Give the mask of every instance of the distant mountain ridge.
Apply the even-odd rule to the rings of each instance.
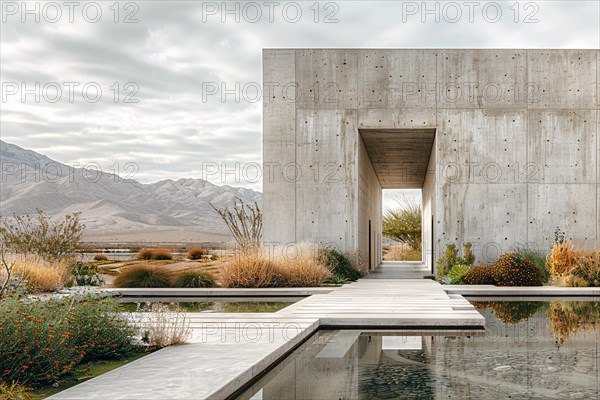
[[[86,240],[108,240],[147,241],[156,236],[156,241],[198,241],[225,240],[229,238],[229,233],[224,223],[212,208],[211,203],[218,207],[224,207],[232,205],[236,196],[248,202],[262,203],[262,194],[250,189],[225,185],[219,186],[204,180],[187,178],[175,180],[168,179],[149,184],[145,184],[121,178],[115,174],[74,167],[51,159],[46,156],[0,140],[0,157],[2,176],[0,192],[0,215],[5,216],[34,213],[37,208],[51,215],[58,216],[77,211],[82,211],[82,220],[86,225]]]

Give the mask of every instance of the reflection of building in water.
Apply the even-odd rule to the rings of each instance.
[[[600,344],[598,331],[593,329],[575,334],[562,344],[553,337],[550,321],[546,318],[549,308],[545,305],[532,317],[516,324],[505,324],[498,320],[490,309],[484,311],[488,329],[486,336],[459,337],[445,336],[396,336],[391,332],[321,331],[310,340],[295,357],[290,357],[279,365],[242,398],[249,398],[255,393],[257,399],[465,399],[594,398],[600,394],[600,378],[598,366]]]

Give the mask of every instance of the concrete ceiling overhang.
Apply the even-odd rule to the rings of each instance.
[[[383,189],[409,189],[422,188],[424,183],[435,136],[435,128],[426,129],[360,129],[359,131],[377,177]]]

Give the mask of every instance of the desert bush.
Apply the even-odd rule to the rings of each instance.
[[[207,249],[203,247],[194,247],[190,249],[189,249],[187,253],[189,259],[193,260],[197,260],[202,258],[204,255],[208,255],[208,249]]]
[[[228,207],[220,209],[211,204],[214,211],[218,213],[225,223],[239,245],[242,253],[250,251],[254,252],[259,249],[262,236],[263,214],[255,201],[253,205],[246,204],[243,199],[236,197],[231,210]]]
[[[399,242],[407,244],[412,249],[420,253],[422,236],[421,233],[422,226],[421,221],[421,205],[413,199],[406,197],[396,198],[398,205],[395,209],[387,208],[383,216],[383,235]]]
[[[159,303],[153,303],[150,308],[150,312],[146,314],[143,324],[143,334],[142,338],[143,342],[152,347],[162,348],[167,346],[185,343],[191,334],[190,321],[187,317],[184,311],[175,304],[170,305]]]
[[[276,261],[276,268],[277,274],[282,280],[282,286],[289,287],[302,287],[321,286],[326,279],[332,276],[331,270],[318,260],[314,251],[304,251],[301,249],[298,255],[289,259],[281,259]]]
[[[96,254],[93,259],[95,261],[108,261],[108,257],[102,254]]]
[[[74,298],[44,301],[24,302],[12,297],[0,302],[0,382],[14,382],[35,387],[59,381],[62,376],[70,374],[75,366],[83,361],[119,357],[130,351],[135,330],[120,315],[118,305],[115,301],[96,298]]]
[[[49,261],[56,261],[75,252],[79,248],[83,231],[85,227],[79,220],[80,213],[67,214],[63,219],[53,219],[38,209],[35,215],[15,215],[11,218],[0,218],[0,241],[7,250],[24,255],[37,255]]]
[[[463,283],[471,285],[493,285],[496,283],[493,274],[492,267],[488,265],[475,265],[477,266],[472,266],[462,278]]]
[[[173,258],[172,253],[169,249],[163,248],[142,248],[137,254],[137,259],[148,260],[172,260]]]
[[[454,266],[453,266],[449,272],[448,275],[450,285],[451,284],[460,284],[464,283],[463,279],[466,274],[470,271],[471,267],[470,265],[458,264]]]
[[[16,261],[15,269],[16,273],[23,276],[28,289],[35,291],[50,292],[61,289],[71,284],[73,279],[65,263],[61,262],[49,262],[42,259],[36,258],[30,256]]]
[[[171,287],[182,288],[210,288],[215,287],[215,281],[213,276],[209,272],[197,270],[187,270],[175,274],[171,282]]]
[[[422,257],[421,251],[412,249],[408,246],[403,244],[399,244],[397,245],[393,245],[386,249],[384,248],[383,256],[383,260],[388,261],[420,261]]]
[[[542,277],[542,282],[545,283],[549,282],[550,274],[546,268],[547,258],[545,254],[539,251],[523,246],[518,246],[514,248],[514,252],[519,254],[528,260],[536,266],[540,272]]]
[[[115,278],[113,282],[115,287],[126,288],[165,288],[170,286],[170,281],[171,277],[168,269],[162,266],[148,265],[137,265],[122,270]]]
[[[573,286],[583,286],[600,287],[600,250],[592,252],[583,252],[579,253],[574,262],[575,266],[571,270],[570,274],[572,283],[578,282],[578,285],[570,285]]]
[[[245,252],[236,257],[233,261],[223,267],[220,276],[222,286],[232,288],[250,288],[273,287],[281,286],[283,281],[276,266],[275,262],[255,253]]]
[[[559,243],[555,241],[552,251],[548,260],[548,271],[553,275],[569,274],[575,266],[575,261],[578,256],[579,252],[570,241],[564,241]]]
[[[497,286],[542,286],[542,277],[539,268],[526,258],[518,253],[504,253],[492,267],[494,278]]]
[[[328,268],[332,275],[332,279],[335,281],[356,281],[362,277],[362,273],[353,266],[348,256],[333,248],[326,247],[318,250],[317,257],[317,261]]]
[[[33,398],[29,392],[33,389],[30,388],[15,382],[8,383],[6,382],[0,382],[0,400],[33,400]]]
[[[78,261],[72,260],[67,265],[68,269],[74,280],[76,285],[81,286],[99,286],[103,284],[103,281],[97,272],[97,267]]]

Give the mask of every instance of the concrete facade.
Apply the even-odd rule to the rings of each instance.
[[[265,93],[263,98],[264,242],[281,244],[305,242],[328,244],[355,254],[362,269],[377,266],[381,259],[382,188],[421,188],[423,196],[423,260],[430,266],[446,243],[472,242],[479,261],[490,261],[519,243],[550,249],[557,225],[577,244],[587,248],[599,245],[600,173],[600,83],[600,50],[479,50],[457,49],[268,49],[263,51],[263,74]],[[433,146],[426,133],[434,131]],[[430,156],[422,156],[430,146]]]

